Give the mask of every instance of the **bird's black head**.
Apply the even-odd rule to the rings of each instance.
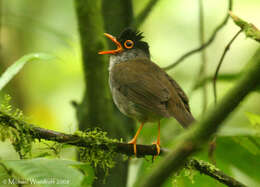
[[[129,28],[127,28],[122,32],[118,38],[119,43],[120,42],[124,49],[133,49],[135,48],[143,50],[145,53],[149,55],[149,46],[147,42],[142,41],[142,40],[144,37],[142,32],[135,31]]]
[[[145,52],[146,55],[150,56],[149,50],[149,46],[147,42],[142,41],[143,37],[144,38],[141,32],[138,32],[133,30],[129,28],[123,30],[119,37],[116,38],[109,34],[106,34],[105,32],[105,37],[106,36],[110,39],[117,45],[117,49],[108,51],[103,51],[98,53],[101,54],[114,54],[121,53],[121,52],[133,49],[139,49]]]

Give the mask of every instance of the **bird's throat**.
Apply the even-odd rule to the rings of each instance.
[[[109,71],[111,71],[111,70],[115,64],[117,64],[129,61],[130,60],[132,60],[138,58],[146,58],[150,59],[150,58],[146,53],[139,49],[131,49],[133,50],[128,50],[120,53],[111,55],[110,58]]]

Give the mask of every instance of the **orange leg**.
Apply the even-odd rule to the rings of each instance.
[[[158,156],[160,153],[160,120],[158,123],[158,131],[157,142],[156,143],[152,143],[156,145],[157,153]]]
[[[134,151],[135,157],[137,152],[136,145],[137,138],[143,127],[144,123],[142,123],[136,133],[133,139],[127,143],[129,144],[133,144],[134,146]]]

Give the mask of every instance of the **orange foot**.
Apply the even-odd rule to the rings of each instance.
[[[133,144],[134,148],[134,154],[136,157],[137,153],[136,142],[136,139],[134,137],[132,140],[127,143],[129,144]]]
[[[157,153],[158,154],[154,156],[156,157],[157,156],[160,154],[160,142],[156,141],[158,142],[153,142],[153,145],[156,145]]]
[[[137,150],[136,146],[137,138],[143,127],[144,123],[142,123],[138,129],[134,137],[131,141],[128,142],[128,144],[133,144],[134,146],[134,153],[136,157],[137,154]]]

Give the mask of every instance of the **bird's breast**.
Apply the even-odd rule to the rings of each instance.
[[[109,76],[109,84],[113,100],[115,104],[120,111],[120,112],[129,117],[137,120],[141,122],[152,122],[157,121],[163,117],[152,112],[147,110],[138,104],[137,104],[133,102],[120,91],[120,85],[117,85],[115,82],[112,71],[110,71]]]

